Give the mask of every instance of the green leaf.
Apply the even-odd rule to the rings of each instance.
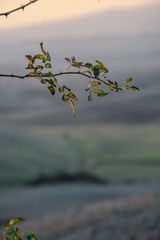
[[[69,102],[72,108],[73,112],[73,116],[75,117],[75,108],[74,104],[72,100],[69,100]]]
[[[52,68],[52,65],[50,63],[46,63],[45,66],[45,68]]]
[[[69,58],[65,58],[65,60],[69,63],[71,63],[71,60]]]
[[[77,98],[73,93],[69,92],[67,95],[68,97],[73,99],[78,100]]]
[[[46,52],[43,47],[43,42],[40,43],[41,50],[44,55],[45,56],[46,56]]]
[[[99,70],[105,73],[108,73],[108,69],[105,67],[103,63],[97,60],[96,61],[99,65]]]
[[[41,76],[44,77],[49,77],[51,75],[48,73],[42,73]]]
[[[62,86],[62,91],[64,91],[64,89],[68,89],[66,90],[71,91],[71,89],[70,89],[65,85]]]
[[[34,54],[34,59],[43,59],[45,57],[41,54],[36,54],[35,56]]]
[[[91,82],[91,86],[97,86],[101,85],[101,82],[96,81],[92,81],[94,82]]]
[[[100,74],[99,67],[100,66],[96,65],[92,68],[92,71],[95,77],[97,78],[99,75]]]
[[[43,71],[44,67],[45,66],[40,65],[37,65],[36,68],[38,69],[42,69]]]
[[[66,102],[70,99],[69,98],[65,93],[62,97],[62,100]]]
[[[123,83],[126,84],[132,81],[134,79],[132,78],[127,78],[125,82]]]
[[[48,74],[49,77],[53,77],[54,79],[54,74],[50,72]]]
[[[91,84],[89,84],[86,89],[86,91],[89,91],[91,86]]]
[[[48,88],[52,95],[56,94],[55,93],[55,88],[53,86],[49,86],[46,88]]]
[[[9,225],[13,225],[19,222],[21,222],[25,220],[22,218],[12,218],[8,223]]]
[[[141,90],[137,87],[135,86],[129,86],[130,89],[135,90],[139,90],[137,91]]]
[[[38,239],[34,233],[32,232],[25,232],[27,233],[23,233],[23,234],[27,240],[38,240]]]
[[[59,87],[59,92],[63,92],[62,89],[62,87]]]
[[[93,64],[91,63],[85,63],[84,67],[89,68],[89,69],[93,68]]]
[[[88,96],[88,101],[91,101],[92,99],[91,92]]]
[[[74,67],[80,68],[83,67],[83,62],[75,62],[71,65]]]
[[[48,83],[53,86],[56,87],[56,86],[53,80],[49,79],[51,80],[48,80]],[[44,80],[46,80],[45,78]]]
[[[34,62],[34,58],[30,55],[25,55],[26,58],[33,63]]]
[[[75,63],[76,62],[76,58],[74,57],[71,58],[72,63]]]
[[[103,97],[109,94],[110,93],[103,93],[105,92],[101,93],[99,92],[98,91],[97,96],[102,97]]]
[[[95,94],[99,93],[103,93],[103,90],[99,89],[93,89],[93,91]]]
[[[48,51],[47,53],[47,61],[51,61],[51,57]]]

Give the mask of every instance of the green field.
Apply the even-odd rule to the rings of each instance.
[[[160,183],[160,129],[158,125],[154,126],[150,125],[126,126],[101,126],[92,125],[90,126],[53,127],[26,129],[17,128],[17,129],[7,128],[0,129],[0,187],[19,185],[36,178],[41,174],[51,175],[60,172],[72,172],[84,170],[106,180],[111,184]]]

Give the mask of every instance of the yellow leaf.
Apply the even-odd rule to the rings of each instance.
[[[73,116],[75,117],[75,108],[74,104],[72,100],[68,100],[72,108],[73,112]]]

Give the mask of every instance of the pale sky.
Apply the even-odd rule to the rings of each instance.
[[[160,0],[98,0],[43,0],[39,0],[39,1],[27,7],[24,12],[21,10],[18,12],[9,15],[7,19],[4,16],[0,17],[0,29],[4,29],[22,26],[31,25],[33,24],[51,21],[63,20],[77,17],[94,13],[99,12],[103,10],[119,8],[129,8],[142,6],[153,3],[160,2]],[[1,13],[18,7],[22,4],[28,3],[30,0],[0,0],[0,11]]]

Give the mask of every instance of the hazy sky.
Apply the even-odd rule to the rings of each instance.
[[[11,14],[6,21],[5,17],[0,17],[0,29],[4,29],[9,28],[33,24],[50,21],[51,20],[62,20],[70,18],[73,18],[77,16],[81,16],[101,11],[106,9],[123,8],[127,8],[141,6],[152,3],[160,2],[160,0],[40,0],[26,8],[24,12],[20,11],[16,13]],[[18,7],[22,4],[28,3],[30,0],[0,0],[0,11],[1,13]]]

